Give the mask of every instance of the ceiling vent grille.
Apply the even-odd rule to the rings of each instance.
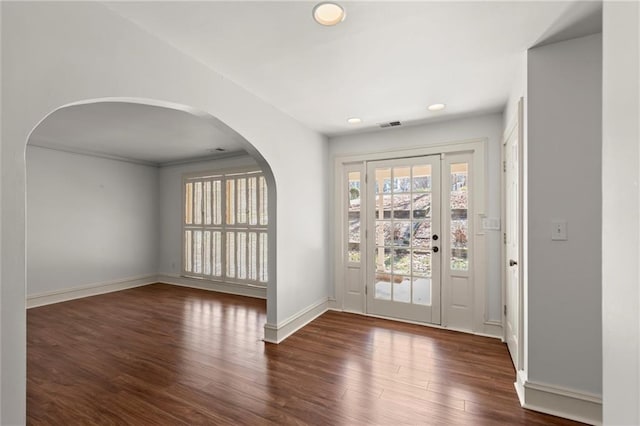
[[[402,124],[400,121],[393,121],[391,122],[385,123],[381,123],[378,125],[382,128],[394,127],[399,126]]]

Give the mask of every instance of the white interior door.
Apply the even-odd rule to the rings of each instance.
[[[519,135],[517,124],[507,139],[504,146],[505,174],[505,240],[506,244],[505,257],[506,280],[505,297],[505,332],[507,345],[515,367],[519,369],[520,321],[520,311],[521,307],[520,300],[522,296],[520,290],[520,214],[520,205],[519,150]]]
[[[367,312],[371,314],[437,324],[441,323],[441,273],[440,226],[441,196],[440,155],[369,162],[367,168],[367,235],[371,236],[367,241],[367,277],[366,288]]]

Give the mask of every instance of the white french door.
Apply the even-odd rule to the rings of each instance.
[[[367,312],[371,314],[434,324],[441,324],[441,236],[441,155],[432,155],[419,157],[368,162],[367,167],[367,236],[367,267],[366,288]]]

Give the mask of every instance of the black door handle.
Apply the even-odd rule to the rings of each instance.
[[[511,259],[510,258],[509,264],[510,266],[514,266],[518,264],[515,260]]]
[[[436,247],[433,247],[432,250],[435,254],[436,253],[440,250],[439,249],[436,245]]]

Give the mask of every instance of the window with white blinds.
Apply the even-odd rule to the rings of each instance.
[[[267,184],[261,171],[239,173],[211,174],[184,178],[184,245],[183,274],[187,276],[262,286],[266,286],[268,281],[268,255],[267,227],[268,223]]]

